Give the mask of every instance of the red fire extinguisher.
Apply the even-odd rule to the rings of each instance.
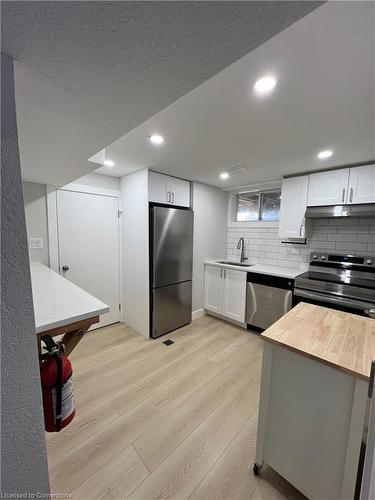
[[[75,415],[74,394],[72,379],[72,366],[68,358],[62,351],[61,347],[55,343],[50,336],[43,336],[42,340],[46,345],[47,352],[41,355],[42,361],[40,370],[41,378],[43,402],[45,427],[46,432],[58,432],[72,421]]]

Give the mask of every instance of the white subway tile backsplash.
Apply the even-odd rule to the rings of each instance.
[[[357,234],[355,233],[347,233],[340,232],[332,234],[328,234],[328,239],[329,241],[348,242],[356,242],[357,240]]]
[[[332,241],[327,241],[311,240],[311,245],[312,249],[318,249],[318,248],[324,251],[324,250],[329,249],[334,249],[336,246],[336,242]]]
[[[366,252],[368,248],[368,247],[367,243],[349,242],[337,242],[336,245],[336,250],[345,251],[343,252],[351,251],[362,252]]]
[[[358,234],[358,242],[369,242],[374,243],[375,241],[375,234]]]
[[[283,243],[279,237],[277,228],[263,228],[252,227],[228,228],[227,239],[227,259],[239,260],[240,252],[237,248],[238,239],[242,236],[245,240],[246,254],[250,262],[297,268],[307,263],[311,252],[316,251],[338,253],[353,253],[361,255],[375,253],[375,219],[317,219],[313,221],[311,237],[305,245]]]

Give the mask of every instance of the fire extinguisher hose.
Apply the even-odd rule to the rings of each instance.
[[[62,393],[63,379],[62,381],[63,373],[63,368],[62,359],[60,351],[56,351],[54,354],[56,361],[57,374],[56,387],[56,432],[59,432],[61,430],[62,410]]]

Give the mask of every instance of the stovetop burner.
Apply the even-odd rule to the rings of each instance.
[[[310,256],[310,262],[308,271],[296,277],[294,294],[297,296],[319,301],[324,305],[332,303],[366,311],[372,310],[375,315],[375,257],[369,256],[338,255],[313,252]]]

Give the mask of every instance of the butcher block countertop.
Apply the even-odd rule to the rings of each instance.
[[[356,315],[306,303],[300,303],[260,335],[265,341],[276,344],[309,358],[313,359],[361,379],[369,381],[371,363],[375,358],[375,319],[367,318]]]

